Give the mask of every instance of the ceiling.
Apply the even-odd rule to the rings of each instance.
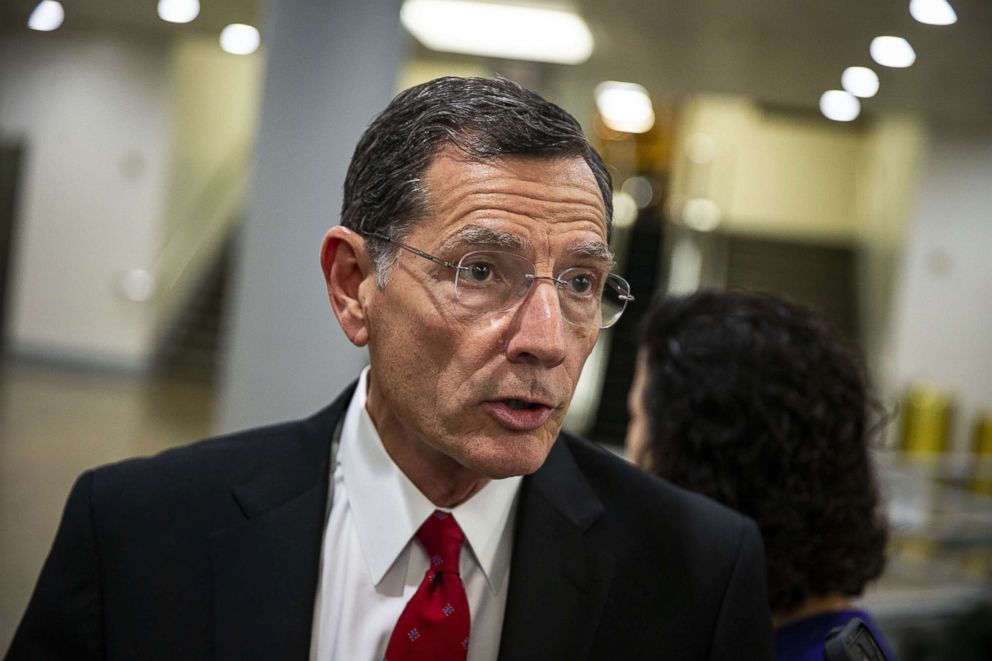
[[[263,0],[200,0],[201,10],[197,18],[189,24],[166,23],[157,17],[157,0],[59,0],[65,8],[66,22],[61,29],[82,30],[105,28],[124,31],[151,38],[166,38],[188,31],[217,34],[228,24],[237,22],[259,25],[260,9]],[[0,25],[7,27],[14,25],[24,25],[34,6],[38,4],[38,0],[0,0]]]
[[[584,0],[583,9],[598,38],[597,50],[589,64],[601,78],[630,77],[654,90],[678,94],[702,91],[748,95],[762,102],[815,109],[822,91],[840,88],[840,74],[849,65],[871,66],[879,75],[881,86],[876,97],[863,101],[865,113],[916,113],[942,125],[992,127],[992,3],[987,0],[950,0],[960,18],[954,26],[940,27],[919,24],[908,13],[908,0],[697,0],[688,3],[675,0]],[[874,64],[867,53],[872,37],[888,34],[906,37],[917,52],[917,62],[909,69],[888,69]]]
[[[767,104],[814,110],[823,91],[838,87],[841,71],[851,65],[871,65],[881,78],[879,95],[863,102],[865,116],[893,113],[915,113],[944,128],[992,130],[992,3],[988,0],[950,0],[960,18],[954,26],[940,27],[921,25],[910,17],[906,0],[578,0],[574,3],[592,28],[596,41],[596,52],[575,73],[588,80],[616,79],[640,82],[658,96],[679,96],[698,92],[742,94]],[[258,23],[265,33],[260,0],[201,0],[201,15],[191,25],[171,25],[156,18],[155,0],[61,0],[74,26],[107,26],[161,39],[188,30],[217,34],[228,22]],[[871,38],[885,33],[907,37],[917,51],[917,63],[908,69],[888,69],[874,65],[867,54]],[[4,0],[0,20],[8,26],[23,25],[35,0]],[[547,75],[553,75],[565,65],[548,65]]]

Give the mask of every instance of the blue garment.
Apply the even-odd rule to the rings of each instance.
[[[790,623],[775,631],[776,661],[823,661],[826,636],[832,629],[843,626],[853,618],[857,617],[867,625],[888,661],[897,661],[897,658],[872,617],[865,611],[853,609],[816,614]]]

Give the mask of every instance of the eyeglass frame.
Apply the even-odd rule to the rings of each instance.
[[[375,231],[361,231],[362,237],[373,238],[388,242],[412,253],[442,266],[456,271],[463,270],[469,271],[469,267],[459,265],[466,255],[478,252],[506,252],[504,251],[489,251],[485,250],[473,251],[462,256],[458,263],[454,263],[431,254]],[[624,302],[624,306],[612,321],[608,325],[599,325],[599,331],[611,327],[617,323],[630,302],[636,300],[630,292],[630,286],[626,279],[615,273],[609,271],[607,277],[613,276],[626,285],[627,293],[619,293],[619,299]],[[541,276],[534,273],[525,275],[532,283],[536,280],[547,280],[555,284],[556,288],[567,286],[568,283],[556,276]],[[580,327],[582,326],[573,322],[563,315],[566,321],[571,324]],[[537,267],[531,262],[532,267]]]

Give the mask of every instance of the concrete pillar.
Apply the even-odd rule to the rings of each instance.
[[[308,415],[332,400],[358,373],[367,360],[364,352],[352,347],[338,326],[329,307],[318,259],[319,245],[327,228],[339,222],[343,181],[355,144],[372,117],[385,107],[392,95],[398,66],[405,53],[406,39],[399,23],[399,0],[273,0],[262,34],[266,57],[265,85],[253,183],[247,199],[247,213],[237,252],[232,304],[226,323],[226,356],[220,391],[218,426],[224,431]]]

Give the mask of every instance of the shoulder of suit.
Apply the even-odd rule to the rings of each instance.
[[[279,441],[285,441],[299,436],[301,426],[304,421],[293,421],[220,435],[168,449],[155,455],[130,458],[96,468],[92,471],[100,477],[133,473],[154,472],[173,469],[180,469],[185,466],[194,465],[199,466],[216,461],[229,462],[238,455],[257,451],[267,445],[274,449],[278,447]]]
[[[154,456],[134,458],[92,469],[89,484],[91,505],[100,513],[98,521],[111,522],[111,527],[160,525],[165,517],[178,515],[188,519],[190,512],[203,508],[215,509],[217,503],[228,500],[232,487],[270,461],[277,462],[300,435],[300,421],[223,435],[167,450]]]
[[[648,523],[653,520],[664,526],[678,525],[696,530],[703,536],[714,534],[722,535],[721,530],[735,536],[747,522],[746,517],[719,503],[699,494],[686,490],[647,472],[599,445],[583,438],[563,432],[561,436],[581,470],[604,503],[607,511],[617,515],[627,514],[633,520]]]
[[[85,505],[95,533],[108,557],[138,543],[151,544],[167,530],[174,545],[184,535],[197,535],[244,522],[246,501],[239,500],[238,494],[264,494],[270,503],[286,502],[316,486],[326,484],[330,446],[341,408],[339,400],[309,418],[222,435],[166,451],[154,456],[130,459],[88,471],[74,486],[70,501]],[[76,506],[73,517],[82,512]]]
[[[311,417],[221,435],[164,451],[154,456],[133,458],[92,469],[94,489],[101,493],[111,493],[115,491],[148,493],[184,490],[192,497],[198,490],[227,487],[263,471],[278,472],[284,469],[290,474],[297,474],[301,469],[322,470],[326,467],[318,465],[325,455],[342,408],[342,397]],[[344,393],[350,398],[350,388]]]

